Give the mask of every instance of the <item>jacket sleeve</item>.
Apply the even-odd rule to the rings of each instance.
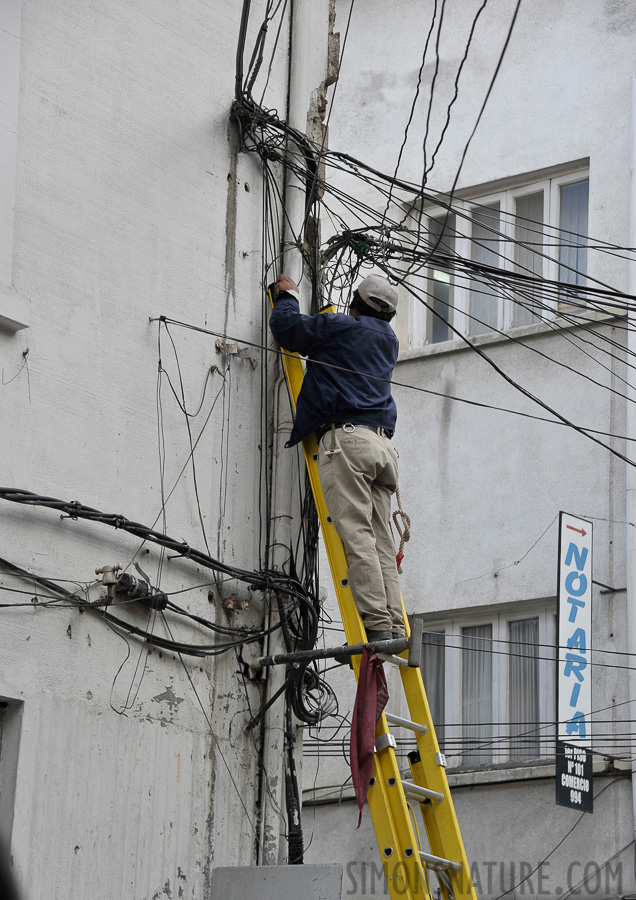
[[[301,315],[298,300],[289,293],[281,292],[275,303],[270,319],[270,329],[275,339],[284,349],[307,356],[328,337],[333,328],[334,320],[339,317],[328,313],[315,316]]]

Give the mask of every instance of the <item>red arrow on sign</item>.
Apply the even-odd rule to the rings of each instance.
[[[583,538],[587,533],[584,529],[578,529],[570,525],[566,525],[566,528],[575,531],[580,534]]]

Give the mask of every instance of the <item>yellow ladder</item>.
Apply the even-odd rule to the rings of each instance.
[[[400,656],[382,658],[399,666],[411,720],[384,713],[377,724],[373,774],[367,797],[390,897],[413,900],[431,895],[427,871],[436,871],[443,900],[477,900],[444,768],[444,757],[440,752],[419,667],[409,667],[404,651]],[[348,645],[366,642],[366,634],[347,579],[347,563],[343,545],[328,514],[317,471],[318,443],[312,434],[303,443],[306,462]],[[389,724],[410,729],[416,736],[417,752],[409,754],[412,781],[404,781],[401,777],[394,749],[395,741],[389,731]],[[294,411],[304,376],[304,364],[301,356],[282,350],[283,360]],[[408,800],[419,804],[431,852],[419,848],[419,836]],[[358,681],[361,657],[350,658]],[[411,635],[408,620],[403,607],[406,636]]]

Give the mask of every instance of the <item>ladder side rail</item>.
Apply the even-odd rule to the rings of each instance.
[[[393,748],[387,748],[375,754],[372,782],[367,795],[367,803],[372,819],[380,856],[385,874],[390,896],[423,900],[428,894],[425,869],[420,856],[416,835],[402,789],[400,771]]]
[[[420,670],[412,668],[400,670],[411,717],[415,721],[427,726],[427,732],[416,737],[420,761],[411,765],[413,782],[431,790],[442,793],[444,797],[443,803],[430,805],[423,802],[420,806],[431,852],[437,856],[460,862],[462,866],[461,873],[448,872],[456,897],[460,900],[476,900],[476,894],[470,873],[470,869],[452,799],[444,766],[436,764],[436,756],[440,751]]]

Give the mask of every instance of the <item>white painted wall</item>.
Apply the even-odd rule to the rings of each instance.
[[[261,409],[260,354],[227,362],[211,336],[175,328],[171,331],[181,367],[187,409],[197,409],[210,365],[222,370],[211,375],[201,413],[191,421],[195,440],[215,402],[196,453],[201,523],[188,460],[190,449],[185,421],[163,376],[160,418],[157,405],[158,323],[148,320],[163,314],[258,344],[262,338],[261,248],[262,230],[261,176],[254,156],[236,155],[236,136],[229,122],[241,3],[110,1],[95,4],[23,0],[20,19],[20,3],[3,4],[0,35],[19,53],[19,107],[14,139],[15,174],[0,186],[0,283],[29,308],[28,329],[0,332],[2,380],[1,483],[84,504],[152,526],[162,506],[160,443],[165,447],[163,473],[166,513],[156,526],[237,566],[258,570],[261,544],[259,453]],[[94,614],[65,608],[2,610],[0,696],[13,704],[3,738],[2,776],[15,790],[15,802],[0,804],[0,825],[10,836],[14,864],[26,900],[48,897],[100,900],[110,898],[206,897],[212,867],[256,862],[260,733],[246,734],[245,725],[260,703],[259,683],[248,665],[259,648],[206,661],[178,658],[123,639]],[[92,582],[96,566],[131,562],[140,542],[112,529],[1,501],[0,514],[2,556],[53,581]],[[208,601],[209,573],[184,560],[163,558],[153,546],[136,557],[153,582],[167,591],[189,590],[175,598],[183,607],[224,624],[261,625],[264,613],[259,594],[250,595],[251,610],[228,617],[219,598]],[[286,19],[265,102],[285,111],[288,67]],[[325,78],[327,17],[322,3],[324,31],[309,62],[311,91]],[[210,633],[169,617],[176,639],[206,643]],[[27,594],[2,592],[3,602],[30,601],[32,585],[2,574],[0,586],[25,589]],[[163,332],[160,359],[177,389],[179,377],[172,344]],[[266,3],[253,0],[246,53],[248,61]],[[141,608],[129,611],[130,621],[166,635],[164,624]],[[1,142],[2,177],[11,173],[11,142]],[[230,581],[221,594],[247,596],[245,589]],[[12,240],[6,226],[13,209],[8,195],[15,196]]]
[[[625,587],[624,522],[624,463],[567,429],[396,388],[399,416],[395,444],[400,453],[402,498],[412,521],[412,539],[406,550],[402,588],[409,613],[439,613],[467,608],[486,613],[491,605],[556,596],[557,524],[533,547],[560,510],[595,518],[594,568],[596,580],[620,589]],[[521,4],[518,21],[498,79],[457,183],[460,190],[590,157],[590,235],[627,245],[631,84],[636,13],[631,4],[538,0]],[[409,113],[433,3],[398,0],[389,4],[372,1],[355,6],[330,121],[330,145],[392,175]],[[540,861],[572,826],[575,814],[555,808],[552,782],[521,781],[517,784],[456,788],[454,796],[469,858],[481,867],[480,897],[500,894],[500,880],[483,881],[486,862]],[[625,402],[528,351],[504,342],[484,342],[483,348],[513,379],[578,423],[617,435],[625,434]],[[485,95],[515,4],[496,0],[483,12],[463,74],[448,133],[427,185],[430,190],[448,190]],[[467,349],[405,351],[394,376],[406,384],[525,412],[544,414]],[[567,889],[567,868],[576,861],[601,863],[629,843],[633,827],[628,779],[599,796],[596,812],[551,859],[546,896]],[[368,820],[365,831],[355,832],[356,804],[305,807],[314,835],[312,850],[316,860],[334,855],[345,865],[380,862]],[[429,156],[440,130],[473,15],[479,2],[446,3],[440,54],[440,67],[430,123]],[[609,371],[602,369],[559,335],[539,334],[525,339],[528,345],[573,366],[594,380],[622,391],[625,363],[606,359]],[[596,588],[594,598],[594,644],[610,650],[625,651],[625,593],[604,595]],[[422,146],[434,58],[430,53],[400,175],[419,182],[422,170]],[[613,721],[625,718],[626,671],[609,667],[595,671],[594,707],[617,705],[607,715]],[[313,768],[304,790],[331,790],[334,804],[347,774],[346,763],[323,756],[317,773]],[[592,274],[624,290],[627,286],[625,262],[608,257],[595,261]],[[593,897],[633,890],[632,848],[620,855],[623,879],[620,889],[602,882]],[[368,898],[383,891],[356,883],[345,879],[348,895]],[[624,332],[619,321],[603,325],[603,333],[623,344]],[[349,0],[337,0],[337,26],[342,32],[350,7]],[[629,756],[623,744],[608,739],[599,746],[620,756]],[[356,197],[378,203],[360,181]],[[623,453],[624,441],[611,439],[612,446]],[[611,836],[601,848],[599,835]],[[598,791],[609,781],[598,779]]]

